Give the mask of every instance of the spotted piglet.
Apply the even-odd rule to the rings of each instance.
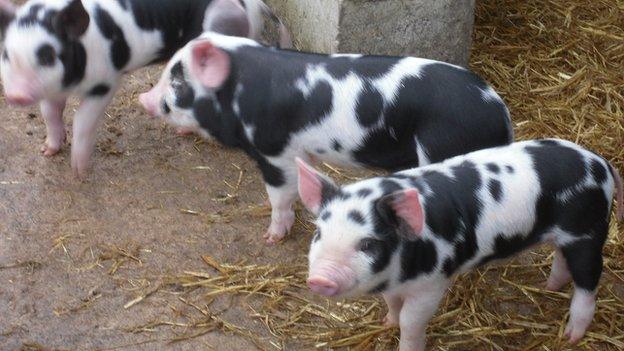
[[[601,157],[570,142],[551,139],[520,142],[505,146],[478,151],[449,159],[444,162],[358,182],[340,188],[299,159],[299,192],[305,206],[315,215],[317,228],[309,254],[309,277],[307,283],[312,291],[327,296],[352,296],[381,293],[388,306],[387,325],[399,324],[401,329],[400,351],[424,350],[426,327],[454,276],[492,261],[507,258],[537,244],[548,243],[555,247],[554,260],[546,288],[555,292],[572,280],[574,285],[570,316],[565,333],[571,343],[577,343],[584,335],[594,315],[596,292],[602,269],[602,249],[607,236],[613,196],[617,188],[618,218],[623,218],[622,182],[615,169]]]
[[[513,135],[507,108],[499,96],[479,77],[463,68],[440,62],[416,58],[350,55],[321,55],[268,48],[248,39],[227,37],[214,33],[206,33],[201,38],[190,43],[173,57],[157,85],[149,92],[141,95],[140,100],[151,115],[163,117],[174,126],[194,129],[206,137],[211,137],[226,145],[241,148],[256,161],[263,175],[272,208],[272,220],[265,237],[270,244],[281,240],[290,229],[294,220],[293,204],[297,196],[297,170],[295,158],[324,161],[342,165],[396,170],[435,162],[478,149],[507,144],[512,141]]]
[[[94,145],[96,127],[120,82],[123,74],[151,63],[165,60],[186,43],[206,30],[211,29],[234,35],[257,37],[261,33],[264,15],[277,19],[260,0],[173,0],[30,0],[18,9],[7,0],[0,0],[0,33],[4,44],[0,62],[2,79],[7,100],[10,104],[24,106],[40,102],[41,110],[47,129],[47,139],[41,151],[47,156],[55,155],[67,138],[62,115],[69,95],[79,96],[81,100],[73,122],[72,168],[79,177],[85,174]],[[288,32],[281,25],[282,43],[288,45]]]

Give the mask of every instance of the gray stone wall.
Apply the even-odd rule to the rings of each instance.
[[[474,0],[267,0],[267,2],[288,26],[292,33],[295,44],[300,50],[329,53],[356,53],[394,55],[408,55],[436,59],[466,66],[468,62],[474,21]]]

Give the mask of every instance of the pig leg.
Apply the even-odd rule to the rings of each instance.
[[[570,314],[569,320],[565,330],[565,334],[571,344],[576,344],[583,338],[593,318],[596,305],[595,303],[597,286],[602,272],[602,243],[597,242],[593,239],[582,239],[562,247],[562,252],[565,257],[568,267],[571,273],[574,284],[574,293],[572,298]]]
[[[297,188],[297,180],[296,165],[293,158],[283,157],[276,161],[283,161],[278,167],[271,163],[263,157],[258,157],[258,165],[263,175],[270,202],[272,208],[271,223],[264,237],[268,244],[274,244],[282,240],[292,227],[295,220],[295,214],[293,209],[293,205],[297,198],[298,193]]]
[[[404,301],[400,314],[400,351],[425,351],[426,337],[426,328],[428,323],[435,313],[448,285],[447,281],[441,282],[429,282],[427,285],[423,284],[410,291],[409,295],[404,297]]]
[[[385,326],[391,327],[392,326],[397,326],[399,323],[399,318],[401,309],[403,305],[403,300],[401,296],[392,294],[388,294],[384,293],[382,295],[388,307],[388,312],[383,321]]]
[[[93,149],[95,145],[96,130],[107,106],[110,102],[115,92],[112,89],[106,96],[98,97],[87,97],[81,103],[74,118],[73,125],[73,132],[71,162],[74,175],[83,179],[86,175]]]
[[[546,285],[546,289],[552,291],[558,291],[565,285],[569,283],[573,279],[569,270],[564,256],[560,249],[556,249],[552,265],[551,272],[547,281]]]
[[[41,152],[46,156],[53,156],[59,151],[66,140],[66,132],[63,120],[63,113],[66,103],[66,99],[60,100],[44,100],[40,103],[40,107],[46,126],[47,134],[45,143],[41,148]]]
[[[295,214],[293,209],[293,205],[297,197],[297,190],[296,185],[290,184],[286,184],[280,187],[274,187],[267,184],[266,188],[269,196],[269,200],[272,206],[271,223],[264,237],[267,241],[268,244],[275,244],[282,240],[292,227],[295,220]]]

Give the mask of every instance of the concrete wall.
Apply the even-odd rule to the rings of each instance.
[[[474,19],[474,0],[267,0],[267,2],[289,27],[292,33],[295,44],[300,50],[330,53],[356,53],[417,56],[441,60],[465,66],[468,62]]]

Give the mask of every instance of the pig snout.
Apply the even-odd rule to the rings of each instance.
[[[139,96],[139,100],[141,104],[151,117],[157,117],[159,114],[159,98],[153,91],[149,91],[151,92],[144,93]]]
[[[321,276],[316,276],[308,278],[307,283],[308,287],[315,293],[325,296],[335,296],[338,292],[338,284],[333,281]]]
[[[26,93],[7,93],[6,96],[6,100],[10,105],[19,106],[28,106],[34,104],[37,100],[33,95]]]
[[[355,275],[352,269],[345,265],[339,265],[331,263],[327,263],[317,269],[312,269],[307,280],[307,285],[313,292],[321,295],[330,297],[339,295],[344,293],[351,289],[355,284]]]

